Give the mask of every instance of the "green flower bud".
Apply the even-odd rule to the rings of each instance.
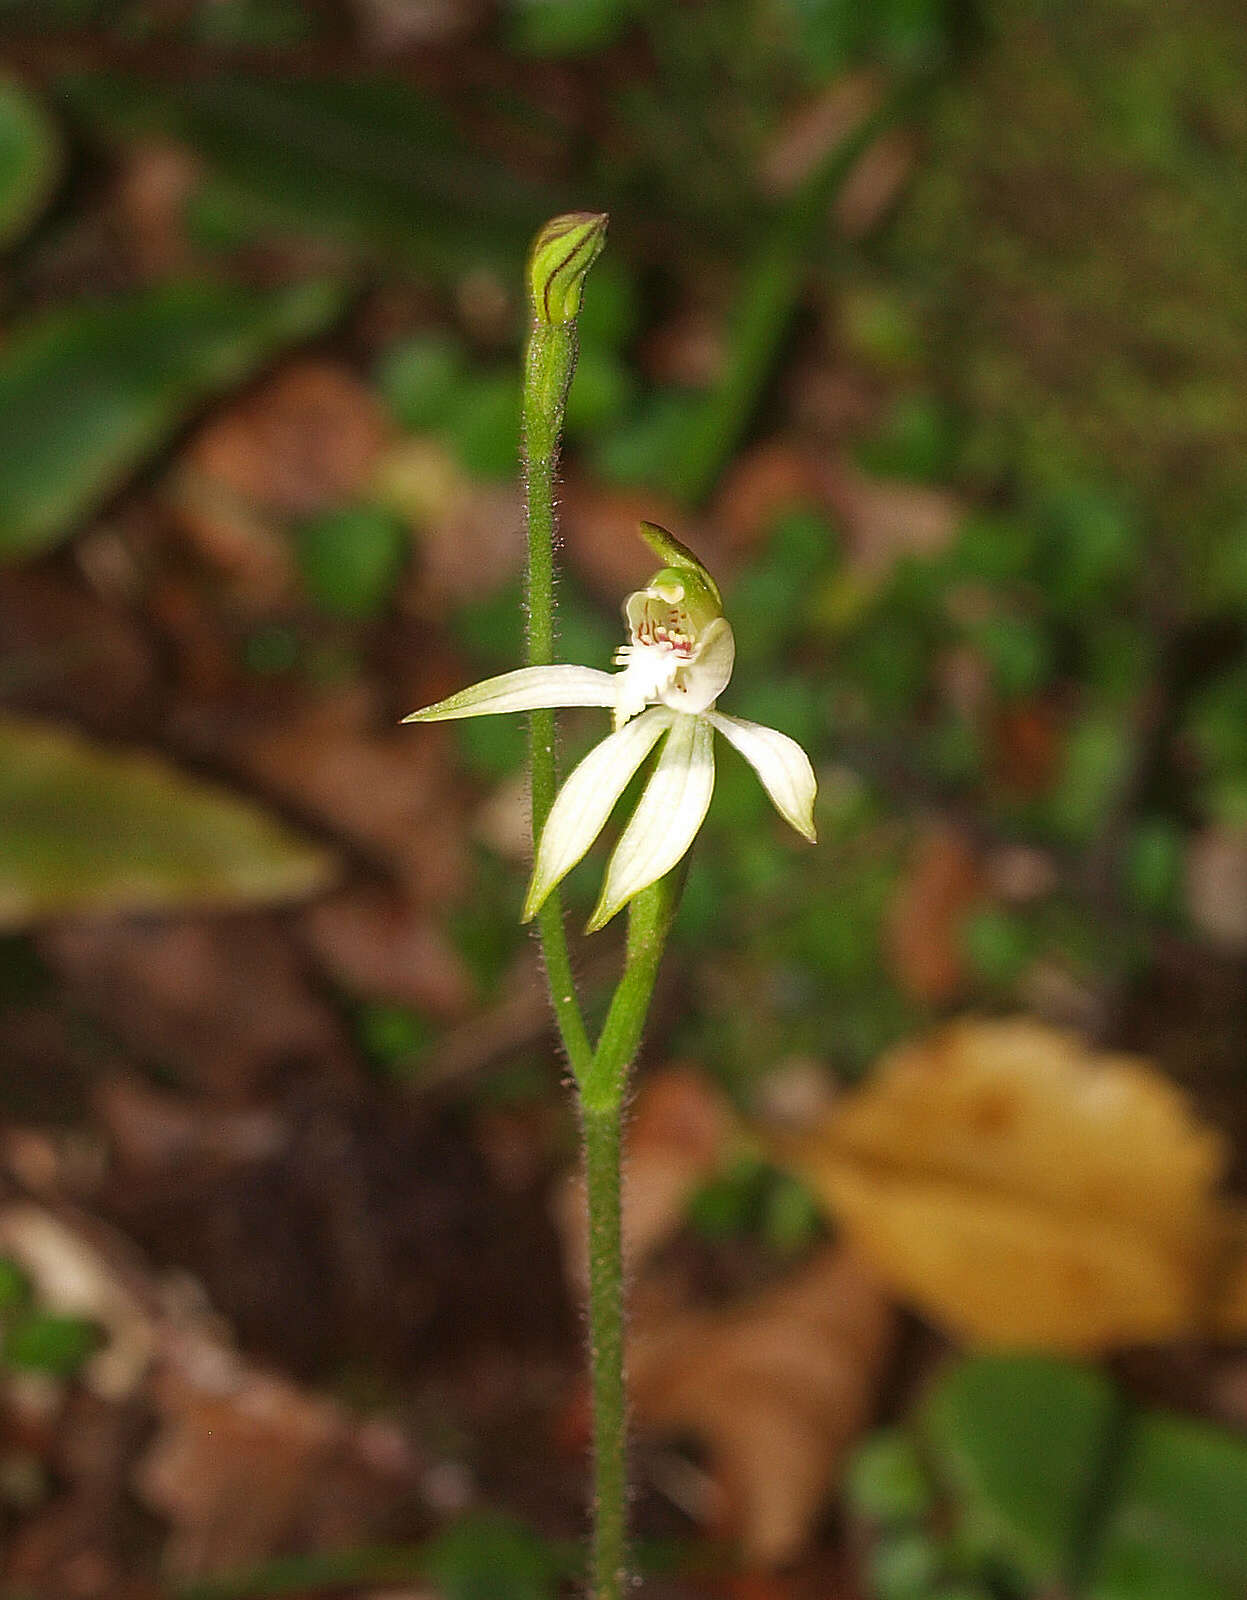
[[[534,240],[528,263],[528,284],[534,321],[550,325],[573,322],[580,309],[584,279],[604,245],[608,218],[606,214],[579,212],[559,216],[546,223]]]

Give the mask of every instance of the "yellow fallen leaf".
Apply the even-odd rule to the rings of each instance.
[[[1225,1297],[1214,1307],[1227,1258],[1231,1217],[1217,1190],[1228,1156],[1223,1137],[1195,1121],[1182,1095],[1142,1059],[1092,1052],[1072,1035],[1026,1020],[960,1022],[927,1041],[903,1046],[886,1058],[865,1088],[841,1101],[822,1128],[785,1155],[835,1212],[847,1236],[895,1287],[955,1334],[980,1343],[1083,1352],[1231,1329],[1236,1309]]]
[[[723,1497],[719,1531],[740,1541],[747,1559],[762,1566],[786,1562],[798,1553],[853,1443],[871,1419],[879,1380],[893,1348],[897,1318],[870,1270],[840,1246],[822,1250],[803,1270],[740,1305],[639,1318],[633,1327],[628,1356],[636,1420],[643,1431],[694,1434],[708,1449],[710,1470]]]

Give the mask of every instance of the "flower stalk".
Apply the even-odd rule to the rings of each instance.
[[[715,780],[715,734],[720,734],[754,769],[777,811],[798,833],[813,842],[815,777],[805,752],[784,733],[717,712],[715,704],[731,678],[736,648],[717,584],[690,549],[661,527],[642,522],[639,534],[663,565],[623,606],[628,640],[615,655],[616,673],[554,661],[555,484],[565,405],[577,355],[576,321],[586,274],[603,246],[606,216],[580,213],[554,219],[537,236],[529,262],[530,332],[524,360],[523,448],[528,536],[528,666],[466,688],[405,720],[425,721],[519,712],[529,713],[534,864],[522,920],[536,920],[557,1027],[576,1083],[582,1118],[589,1225],[590,1355],[595,1457],[592,1600],[622,1600],[626,1587],[626,1406],[620,1164],[622,1108],[629,1068],[639,1047],[689,851],[709,807]],[[590,1042],[572,973],[559,892],[560,882],[592,846],[631,781],[656,750],[652,773],[608,863],[602,890],[586,931],[596,932],[627,906],[628,929],[623,970],[595,1047]],[[584,758],[557,792],[553,710],[576,705],[610,709],[614,730]]]
[[[609,1077],[621,1087],[590,1106],[583,1099],[594,1061],[574,983],[559,892],[555,884],[535,913],[556,1020],[581,1098],[589,1227],[589,1354],[594,1436],[592,1591],[595,1600],[622,1600],[626,1581],[626,1409],[621,1202],[622,1081],[628,1062],[614,1064]],[[557,532],[554,494],[565,407],[578,353],[577,319],[585,275],[605,242],[606,216],[556,218],[537,235],[529,262],[531,326],[525,360],[523,395],[523,459],[528,537],[528,661],[531,668],[554,662],[554,554]],[[538,708],[530,719],[531,803],[534,849],[538,851],[555,798],[557,781],[553,710]]]

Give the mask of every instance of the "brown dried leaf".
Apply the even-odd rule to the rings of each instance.
[[[198,1334],[172,1338],[154,1390],[160,1429],[137,1471],[139,1495],[172,1524],[165,1555],[166,1568],[178,1578],[198,1577],[256,1563],[285,1550],[334,1548],[366,1540],[409,1483],[412,1465],[401,1437],[383,1424],[362,1423],[333,1401],[298,1389],[281,1379],[245,1365],[226,1348]]]
[[[1211,943],[1228,952],[1240,954],[1247,949],[1247,830],[1225,826],[1214,826],[1205,829],[1194,838],[1188,852],[1186,864],[1186,903],[1193,924]]]
[[[888,940],[893,965],[903,988],[914,997],[935,1004],[954,996],[965,979],[965,964],[959,938],[964,917],[981,892],[981,877],[975,857],[965,833],[949,824],[932,826],[919,841],[908,876],[899,885],[888,915]]]
[[[807,505],[821,500],[821,482],[815,462],[796,445],[778,438],[758,445],[738,456],[729,468],[716,498],[711,519],[734,549],[749,549],[770,532],[776,517],[796,506]]]
[[[306,514],[347,501],[365,487],[390,431],[375,395],[346,367],[325,360],[305,359],[292,363],[263,386],[211,420],[190,445],[185,461],[190,472],[204,475],[248,503],[283,514]]]
[[[359,885],[307,908],[299,919],[313,949],[338,980],[356,994],[409,1004],[446,1021],[463,1017],[473,998],[473,983],[462,959],[433,916],[407,899],[381,888]]]
[[[248,916],[184,921],[132,921],[85,923],[51,928],[39,937],[39,949],[73,997],[143,1059],[177,1068],[199,1086],[239,1097],[266,1087],[285,1065],[335,1055],[339,1049],[338,1027],[331,1013],[312,991],[284,933],[272,918]]]
[[[1227,1159],[1220,1135],[1196,1122],[1181,1094],[1143,1060],[1091,1053],[1073,1036],[1027,1020],[961,1022],[925,1042],[903,1046],[885,1060],[867,1086],[843,1101],[824,1127],[793,1153],[796,1165],[826,1199],[852,1240],[895,1287],[956,1333],[983,1343],[1087,1351],[1178,1337],[1205,1328],[1227,1237],[1227,1215],[1215,1192]]]
[[[880,102],[881,88],[879,80],[866,72],[842,75],[787,119],[763,164],[760,175],[765,186],[777,194],[787,193],[810,176],[828,154],[855,132],[875,110]]]
[[[419,555],[402,600],[410,615],[442,621],[447,605],[481,597],[503,586],[522,566],[524,547],[524,516],[522,496],[517,485],[486,485],[467,477],[443,440],[424,435],[400,439],[385,452],[373,472],[372,491],[375,497],[409,522],[419,538]]]
[[[861,473],[844,457],[834,461],[823,480],[827,500],[844,525],[847,550],[853,570],[861,577],[881,578],[902,555],[932,556],[947,548],[962,518],[961,506],[948,491],[907,482],[874,480]]]
[[[692,1433],[705,1443],[722,1497],[721,1531],[740,1540],[750,1561],[779,1565],[797,1555],[855,1440],[873,1414],[877,1386],[895,1340],[895,1317],[879,1286],[859,1261],[841,1248],[827,1248],[804,1269],[748,1303],[728,1309],[678,1313],[661,1323],[635,1328],[629,1358],[636,1415],[641,1427],[656,1432]]]
[[[150,713],[155,666],[151,650],[132,618],[57,571],[37,568],[28,570],[6,570],[0,590],[0,656],[5,662],[5,703],[13,708],[53,715],[70,713],[75,719],[101,731],[127,730]]]
[[[618,604],[623,595],[644,583],[654,571],[654,557],[637,536],[638,524],[644,519],[680,530],[680,536],[693,544],[711,569],[721,575],[722,563],[716,560],[714,547],[707,548],[707,530],[690,530],[686,512],[646,491],[608,491],[569,474],[563,487],[562,504],[566,555],[588,586],[612,604]]]
[[[902,130],[893,130],[883,134],[864,152],[848,175],[836,198],[834,213],[842,232],[850,239],[861,239],[873,230],[894,207],[910,177],[916,160],[916,150],[913,138]]]
[[[413,898],[424,903],[444,903],[463,890],[467,874],[466,840],[449,788],[449,765],[436,729],[414,737],[413,730],[382,724],[369,698],[352,690],[295,707],[281,722],[225,736],[229,755],[255,780],[305,814],[317,818],[393,871]]]

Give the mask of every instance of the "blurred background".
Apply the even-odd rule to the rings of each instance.
[[[638,1592],[655,1600],[1240,1600],[1247,1591],[1247,1090],[1247,40],[1235,0],[510,0],[0,0],[0,1592],[6,1600],[553,1599],[577,1592],[586,1458],[575,1121],[520,905],[528,850],[521,720],[400,729],[404,712],[522,659],[522,509],[516,480],[523,253],[541,222],[571,207],[611,212],[609,246],[588,281],[564,457],[563,658],[609,667],[623,595],[649,574],[637,519],[670,525],[723,580],[740,650],[725,708],[801,739],[820,773],[819,848],[797,844],[726,747],[638,1069],[628,1155]],[[599,1014],[619,958],[615,928],[576,947],[589,1007]],[[584,922],[602,869],[599,851],[568,880],[570,916]],[[563,718],[564,767],[603,731],[588,711]]]

